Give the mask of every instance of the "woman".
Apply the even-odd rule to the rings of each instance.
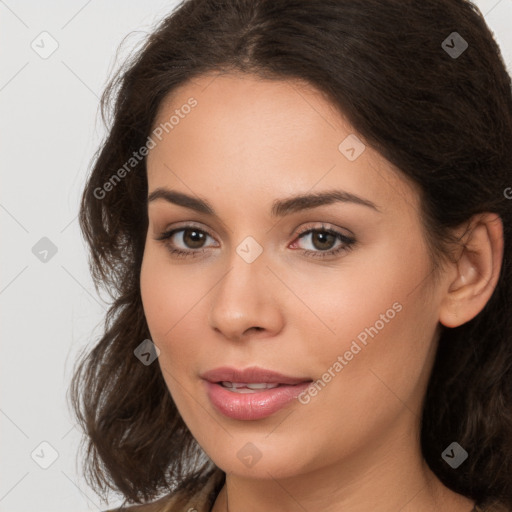
[[[314,0],[188,0],[162,22],[127,67],[109,85],[103,99],[104,112],[115,97],[109,134],[99,152],[83,196],[80,217],[96,282],[110,290],[114,299],[101,340],[80,362],[71,389],[77,416],[88,437],[87,475],[99,493],[111,488],[121,493],[133,511],[415,511],[512,511],[512,392],[511,271],[512,103],[511,82],[498,48],[477,7],[464,0]]]

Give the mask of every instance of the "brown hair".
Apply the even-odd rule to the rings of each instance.
[[[87,438],[85,470],[88,481],[99,493],[111,488],[123,494],[129,502],[144,502],[177,485],[194,493],[215,468],[190,433],[177,411],[157,364],[145,366],[134,356],[134,349],[145,339],[150,337],[141,302],[139,277],[147,227],[147,182],[145,157],[106,190],[105,185],[147,141],[161,102],[172,90],[209,71],[252,73],[268,80],[302,80],[317,88],[342,112],[361,136],[419,187],[426,234],[436,256],[445,255],[451,228],[461,225],[478,212],[495,212],[503,219],[505,244],[503,264],[496,289],[483,310],[474,319],[455,329],[443,328],[424,406],[421,435],[422,453],[429,466],[447,487],[480,502],[493,497],[512,507],[512,235],[511,202],[504,191],[512,185],[512,86],[498,47],[478,8],[465,0],[187,0],[161,22],[142,47],[108,85],[101,102],[103,118],[111,115],[108,136],[98,151],[81,201],[80,224],[90,250],[90,267],[97,287],[104,286],[113,298],[102,335],[92,350],[81,358],[70,388],[73,407]],[[470,456],[456,471],[443,461],[440,453],[454,440],[467,450]],[[455,31],[469,44],[461,55],[450,54],[444,40],[452,47]]]

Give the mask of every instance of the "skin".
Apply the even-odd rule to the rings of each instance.
[[[436,281],[421,222],[418,190],[369,145],[358,158],[350,162],[337,147],[354,129],[316,89],[298,82],[261,80],[251,75],[210,73],[182,86],[161,104],[154,126],[163,123],[192,96],[199,104],[159,141],[147,156],[148,192],[163,187],[206,199],[217,213],[211,216],[158,198],[148,204],[149,225],[140,281],[144,308],[153,341],[161,351],[158,361],[170,393],[190,431],[215,464],[227,473],[226,483],[215,502],[213,512],[239,512],[279,511],[410,512],[445,511],[470,512],[474,502],[444,487],[423,462],[419,442],[419,419],[441,325],[455,327],[473,318],[484,307],[496,285],[503,251],[501,220],[493,214],[481,214],[459,229],[468,248],[453,250],[457,259],[442,266]],[[365,328],[372,326],[396,302],[403,307],[306,406],[296,400],[268,418],[251,421],[234,420],[221,415],[208,400],[200,373],[224,365],[242,368],[255,365],[289,375],[318,380]],[[350,202],[333,203],[275,218],[270,215],[273,201],[296,195],[340,188],[374,203],[378,210]],[[304,254],[344,246],[337,238],[322,246],[315,234],[299,238],[297,232],[315,228],[322,233],[322,225],[357,239],[351,249],[324,259]],[[191,252],[202,246],[181,231],[168,241],[156,240],[163,232],[191,223],[208,234],[203,241],[204,252],[184,258],[171,255],[170,245]],[[250,235],[264,250],[252,263],[247,263],[235,250]],[[259,449],[261,459],[249,468],[236,455],[249,441]]]

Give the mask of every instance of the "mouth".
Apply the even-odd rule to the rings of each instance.
[[[302,377],[293,377],[269,370],[254,367],[243,370],[225,367],[209,371],[201,375],[204,380],[207,395],[214,408],[223,415],[232,419],[241,420],[256,420],[270,416],[289,404],[303,391],[308,387],[313,379]]]

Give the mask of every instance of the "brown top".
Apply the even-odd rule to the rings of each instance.
[[[191,498],[187,497],[187,493],[179,491],[166,496],[154,502],[147,504],[123,507],[106,511],[104,512],[211,512],[215,500],[225,481],[225,475],[222,470],[216,469],[207,480],[203,488]],[[487,501],[476,505],[472,512],[512,512],[510,509],[496,502]]]
[[[208,479],[202,489],[191,498],[187,497],[188,493],[179,491],[166,496],[154,502],[147,504],[123,507],[112,509],[105,512],[210,512],[215,500],[223,485],[225,480],[225,474],[221,469],[216,469]]]

